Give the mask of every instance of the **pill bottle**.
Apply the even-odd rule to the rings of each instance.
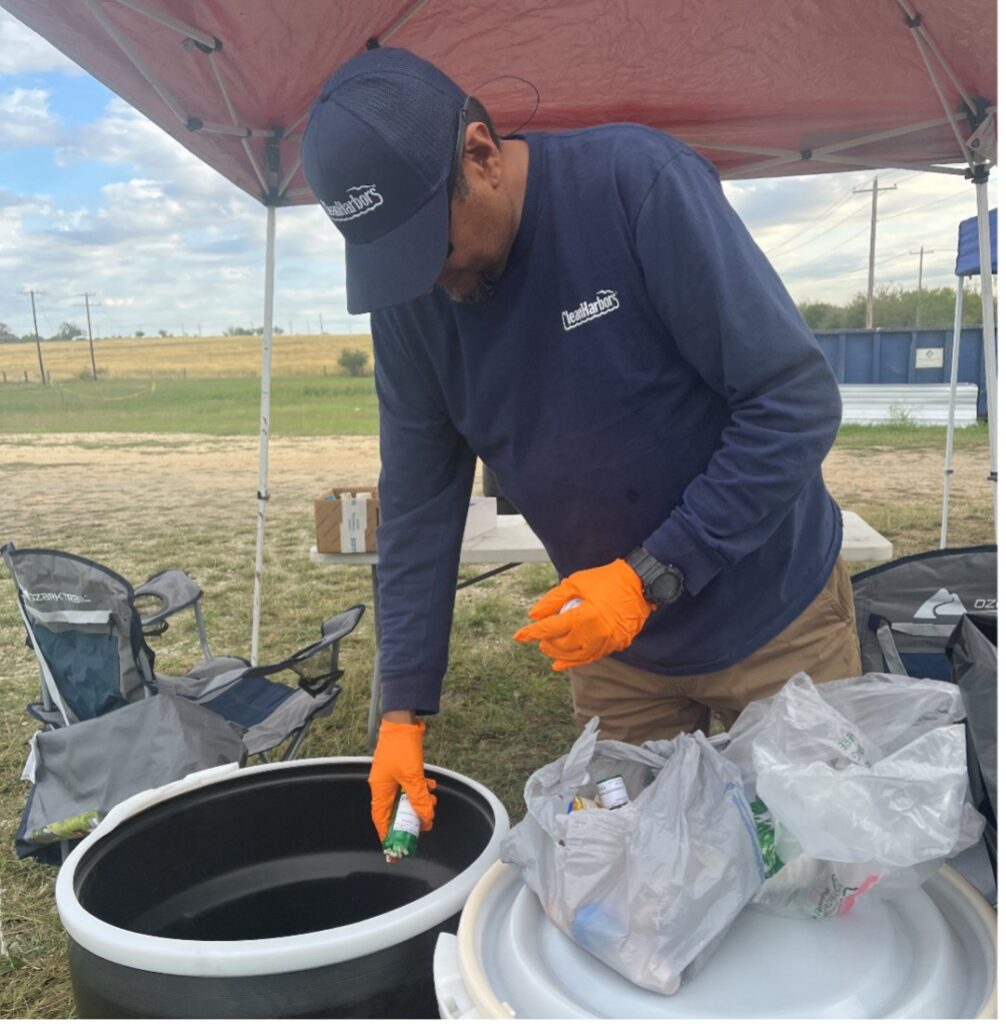
[[[395,804],[391,825],[383,843],[385,858],[388,863],[393,863],[416,852],[421,825],[420,820],[404,791],[400,791]]]
[[[599,798],[604,808],[611,810],[617,809],[629,803],[629,797],[624,780],[621,775],[613,775],[597,782],[596,787]]]

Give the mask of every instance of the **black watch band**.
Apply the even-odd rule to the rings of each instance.
[[[685,581],[683,573],[675,566],[663,563],[654,558],[646,549],[640,546],[628,554],[625,560],[640,578],[643,586],[643,596],[652,604],[663,606],[673,603],[683,595]]]

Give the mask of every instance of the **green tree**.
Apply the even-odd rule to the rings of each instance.
[[[900,285],[880,285],[874,295],[874,328],[900,328],[945,329],[953,326],[957,289],[949,286],[925,289],[907,289]],[[811,330],[863,329],[866,321],[866,295],[861,291],[842,306],[815,300],[802,302],[797,306]],[[981,306],[980,289],[977,283],[967,283],[964,293],[963,323],[975,324],[981,322]]]
[[[138,330],[134,333],[134,337],[138,338],[142,338],[145,336],[145,332],[142,330]]]
[[[341,351],[338,358],[338,364],[351,376],[355,377],[362,376],[366,372],[369,359],[368,355],[365,351],[347,348]]]
[[[59,328],[52,340],[72,340],[83,336],[84,332],[78,325],[71,322],[65,321],[61,323]]]
[[[831,303],[820,301],[798,303],[798,308],[808,326],[813,330],[824,330],[831,329],[837,326],[842,314],[842,308]]]

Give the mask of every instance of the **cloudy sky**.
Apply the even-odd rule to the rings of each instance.
[[[63,319],[83,323],[83,292],[91,292],[96,335],[167,332],[212,335],[228,326],[261,324],[265,210],[5,12],[0,11],[0,319],[19,335],[32,331],[28,288],[38,289],[39,333],[52,336]],[[798,301],[818,299],[842,303],[866,288],[871,196],[854,192],[871,184],[872,172],[726,183],[731,201]],[[957,223],[974,214],[974,188],[957,177],[893,170],[879,172],[881,186],[898,186],[879,195],[876,282],[916,287],[921,247],[925,287],[952,285]],[[298,333],[368,331],[368,319],[345,313],[341,239],[319,208],[280,209],[277,218],[276,325]],[[989,199],[996,204],[995,174]]]

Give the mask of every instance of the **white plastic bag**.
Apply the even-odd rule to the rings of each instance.
[[[753,820],[736,771],[699,733],[637,746],[596,739],[597,719],[592,719],[566,756],[533,773],[524,790],[528,813],[504,840],[501,857],[518,868],[525,883],[536,893],[548,917],[575,942],[637,985],[664,994],[673,994],[685,978],[697,971],[735,918],[761,885],[764,873]],[[616,772],[624,777],[631,801],[617,810],[568,811],[572,798],[592,782]]]
[[[964,716],[959,691],[949,683],[876,674],[816,686],[801,672],[774,697],[753,703],[739,716],[724,754],[740,768],[748,797],[753,803],[769,877],[754,903],[795,917],[837,917],[851,910],[860,896],[920,885],[947,859],[978,840],[984,822],[968,801],[964,726],[951,724]]]

